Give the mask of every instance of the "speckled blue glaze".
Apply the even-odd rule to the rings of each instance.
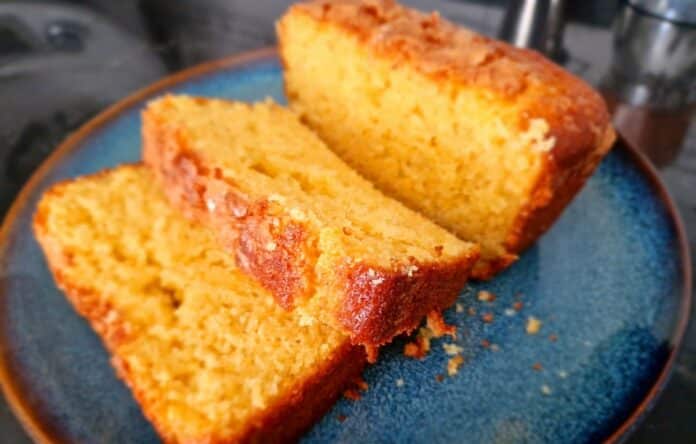
[[[406,358],[401,354],[405,339],[383,349],[380,361],[364,373],[370,388],[359,401],[342,400],[304,437],[304,443],[335,442],[389,443],[462,442],[490,443],[507,442],[596,442],[612,434],[635,410],[662,371],[670,351],[680,313],[683,280],[678,239],[671,216],[652,185],[625,150],[615,150],[605,159],[598,171],[554,227],[511,268],[490,282],[470,285],[459,298],[460,308],[447,311],[445,320],[458,326],[459,339],[433,339],[432,352],[420,361]],[[158,442],[157,437],[122,383],[117,380],[97,336],[72,309],[54,285],[42,255],[32,235],[30,221],[40,193],[53,182],[140,159],[139,102],[91,133],[44,174],[9,225],[9,241],[0,248],[0,338],[6,364],[34,417],[58,441],[133,443]],[[244,65],[200,75],[165,91],[258,101],[268,96],[283,102],[280,67],[274,59],[265,59]],[[437,382],[436,375],[445,375],[448,358],[441,344],[455,342],[463,347],[465,363],[457,374]],[[543,321],[539,334],[526,334],[525,323],[530,315]],[[498,296],[494,302],[479,302],[475,294],[483,288]],[[495,321],[485,324],[480,318],[490,312]],[[511,308],[517,300],[524,304],[519,312]],[[544,368],[539,372],[531,368],[537,361]],[[480,343],[484,339],[495,345],[485,348]]]

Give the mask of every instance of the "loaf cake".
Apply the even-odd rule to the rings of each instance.
[[[56,185],[43,196],[35,216],[34,229],[56,281],[78,312],[90,322],[112,355],[112,363],[166,443],[287,442],[295,439],[332,404],[351,380],[358,377],[365,360],[363,347],[351,345],[348,337],[324,325],[303,323],[299,314],[281,309],[268,292],[235,268],[230,254],[221,251],[213,235],[204,228],[193,224],[171,208],[155,184],[151,171],[143,166],[124,166],[107,172]]]
[[[425,14],[388,0],[319,0],[293,5],[277,25],[286,92],[291,107],[340,157],[389,196],[394,197],[466,240],[481,244],[481,258],[472,275],[486,279],[513,262],[517,255],[550,227],[611,146],[615,138],[604,101],[591,87],[534,51],[520,49],[461,28],[439,17],[437,13]]]
[[[323,322],[349,335],[354,343],[365,345],[372,359],[377,347],[398,334],[414,329],[425,315],[437,317],[441,310],[454,302],[478,256],[478,246],[462,241],[438,226],[381,193],[339,159],[290,111],[269,101],[254,104],[181,96],[167,96],[150,103],[143,112],[143,159],[156,173],[171,202],[190,217],[207,224],[216,231],[222,244],[235,255],[237,265],[271,291],[281,306],[299,311],[307,322]]]

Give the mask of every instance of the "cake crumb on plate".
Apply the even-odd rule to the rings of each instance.
[[[531,335],[535,335],[540,331],[542,324],[542,322],[538,319],[532,316],[530,316],[527,321],[526,330],[527,333]]]
[[[494,293],[484,290],[482,290],[478,292],[477,297],[479,301],[484,302],[491,302],[495,301],[496,297]]]
[[[361,398],[361,394],[355,389],[348,389],[344,391],[343,396],[348,399],[354,401],[360,400]]]
[[[456,355],[448,360],[447,369],[448,374],[449,376],[453,376],[457,374],[460,366],[464,363],[464,358],[459,354]]]
[[[450,356],[454,356],[458,354],[463,352],[463,348],[462,347],[455,344],[449,343],[443,343],[442,345],[444,350],[446,354]]]
[[[427,327],[421,327],[415,340],[406,344],[405,344],[403,353],[405,356],[417,359],[422,359],[430,350],[430,339],[435,336],[432,330]]]
[[[365,391],[369,388],[368,384],[363,378],[359,377],[354,380],[354,382],[355,386],[361,391]]]

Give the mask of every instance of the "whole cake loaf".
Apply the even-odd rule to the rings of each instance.
[[[302,125],[294,113],[269,101],[255,104],[179,96],[168,96],[150,103],[143,113],[143,158],[156,174],[173,203],[191,217],[206,223],[217,231],[224,246],[235,255],[237,265],[271,291],[282,306],[303,313],[307,322],[323,322],[351,336],[353,342],[366,345],[372,359],[377,347],[398,334],[414,329],[425,315],[437,318],[441,310],[454,302],[478,256],[478,247],[462,241],[438,226],[394,200],[386,197],[332,153],[315,134]]]
[[[209,231],[188,221],[167,203],[149,170],[143,166],[127,166],[56,185],[46,193],[39,204],[33,227],[56,280],[78,312],[90,322],[112,355],[112,363],[166,443],[288,442],[293,441],[327,410],[351,381],[359,376],[365,361],[364,348],[352,345],[347,336],[320,323],[307,325],[298,313],[285,311],[277,305],[270,294],[248,277],[235,269],[231,255],[222,251]]]
[[[615,140],[610,118],[602,98],[585,83],[532,50],[519,49],[459,27],[439,17],[437,13],[425,14],[388,0],[317,0],[293,5],[277,25],[287,96],[292,108],[345,161],[385,192],[465,239],[481,244],[481,257],[473,276],[486,279],[513,262],[519,253],[549,228],[586,180]]]

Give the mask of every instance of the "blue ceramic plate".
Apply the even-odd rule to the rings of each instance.
[[[380,361],[364,373],[370,389],[357,401],[342,400],[305,436],[305,442],[477,442],[591,442],[624,437],[654,400],[664,384],[687,321],[690,289],[689,260],[682,229],[674,208],[649,166],[634,152],[619,143],[554,227],[510,269],[490,282],[473,284],[460,295],[459,306],[446,312],[446,320],[457,325],[465,361],[456,376],[447,375],[447,356],[442,345],[452,339],[433,340],[432,352],[420,361],[403,357],[403,339],[384,349]],[[273,52],[268,50],[199,67],[160,82],[106,111],[67,140],[34,176],[8,214],[0,238],[0,343],[2,354],[0,373],[6,396],[30,433],[41,442],[101,442],[144,443],[157,442],[157,437],[123,384],[116,378],[98,338],[72,309],[55,286],[29,227],[40,193],[54,182],[140,159],[140,110],[147,99],[168,91],[254,101],[270,96],[283,103],[281,68]],[[525,332],[529,316],[543,322],[536,335]],[[494,302],[480,302],[475,295],[483,288],[497,295]]]

